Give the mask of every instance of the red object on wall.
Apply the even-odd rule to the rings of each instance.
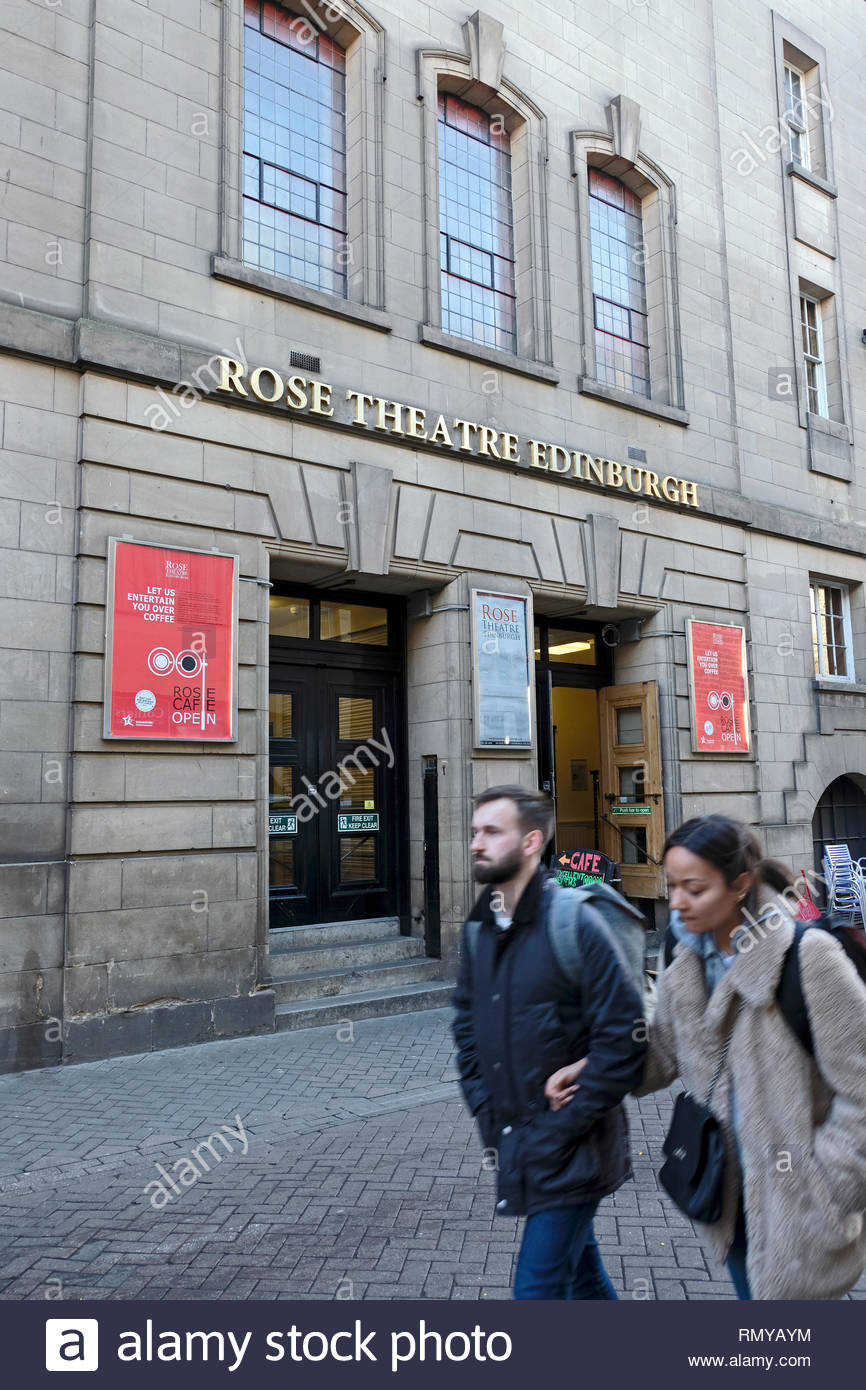
[[[699,752],[746,753],[751,747],[745,633],[743,627],[689,620],[686,625],[687,631],[693,743],[693,750]]]
[[[238,559],[231,555],[177,549],[110,538],[109,542],[104,737],[115,738],[229,741],[236,739],[237,585]]]

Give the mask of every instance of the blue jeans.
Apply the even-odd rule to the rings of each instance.
[[[602,1262],[593,1230],[593,1219],[598,1206],[596,1201],[538,1213],[527,1218],[515,1275],[514,1296],[515,1300],[618,1299]]]
[[[738,1299],[743,1300],[752,1300],[751,1294],[746,1272],[746,1259],[747,1243],[743,1200],[741,1194],[733,1242],[729,1254],[727,1262],[728,1269],[732,1279]]]

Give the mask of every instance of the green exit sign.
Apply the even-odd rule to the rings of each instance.
[[[338,823],[337,828],[339,833],[370,831],[379,831],[379,813],[338,813]]]
[[[652,807],[647,805],[615,805],[611,807],[611,814],[616,817],[623,816],[650,816],[652,812]]]
[[[297,834],[297,815],[293,814],[273,814],[269,816],[269,835],[284,834]]]

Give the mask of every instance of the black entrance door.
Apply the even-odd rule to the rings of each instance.
[[[303,644],[272,639],[270,683],[270,791],[269,814],[270,923],[273,928],[401,914],[399,873],[405,817],[402,813],[403,732],[401,675],[386,651],[348,651],[333,638],[315,641],[325,599],[310,600],[310,636]],[[344,626],[373,610],[343,603],[340,607],[350,614]]]

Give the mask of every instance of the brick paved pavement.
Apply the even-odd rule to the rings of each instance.
[[[493,1175],[482,1171],[480,1149],[454,1082],[448,1011],[442,1010],[295,1033],[226,1042],[0,1078],[0,1298],[412,1298],[507,1298],[521,1230],[517,1222],[493,1217]],[[595,1228],[617,1291],[631,1297],[669,1299],[731,1298],[731,1284],[712,1262],[690,1223],[660,1197],[655,1175],[671,1097],[665,1094],[630,1103],[636,1179],[602,1204]],[[198,1178],[155,1210],[152,1183],[184,1156],[192,1161],[183,1171]],[[224,1125],[233,1132],[209,1150],[194,1147]],[[866,1280],[851,1297],[866,1299]]]

